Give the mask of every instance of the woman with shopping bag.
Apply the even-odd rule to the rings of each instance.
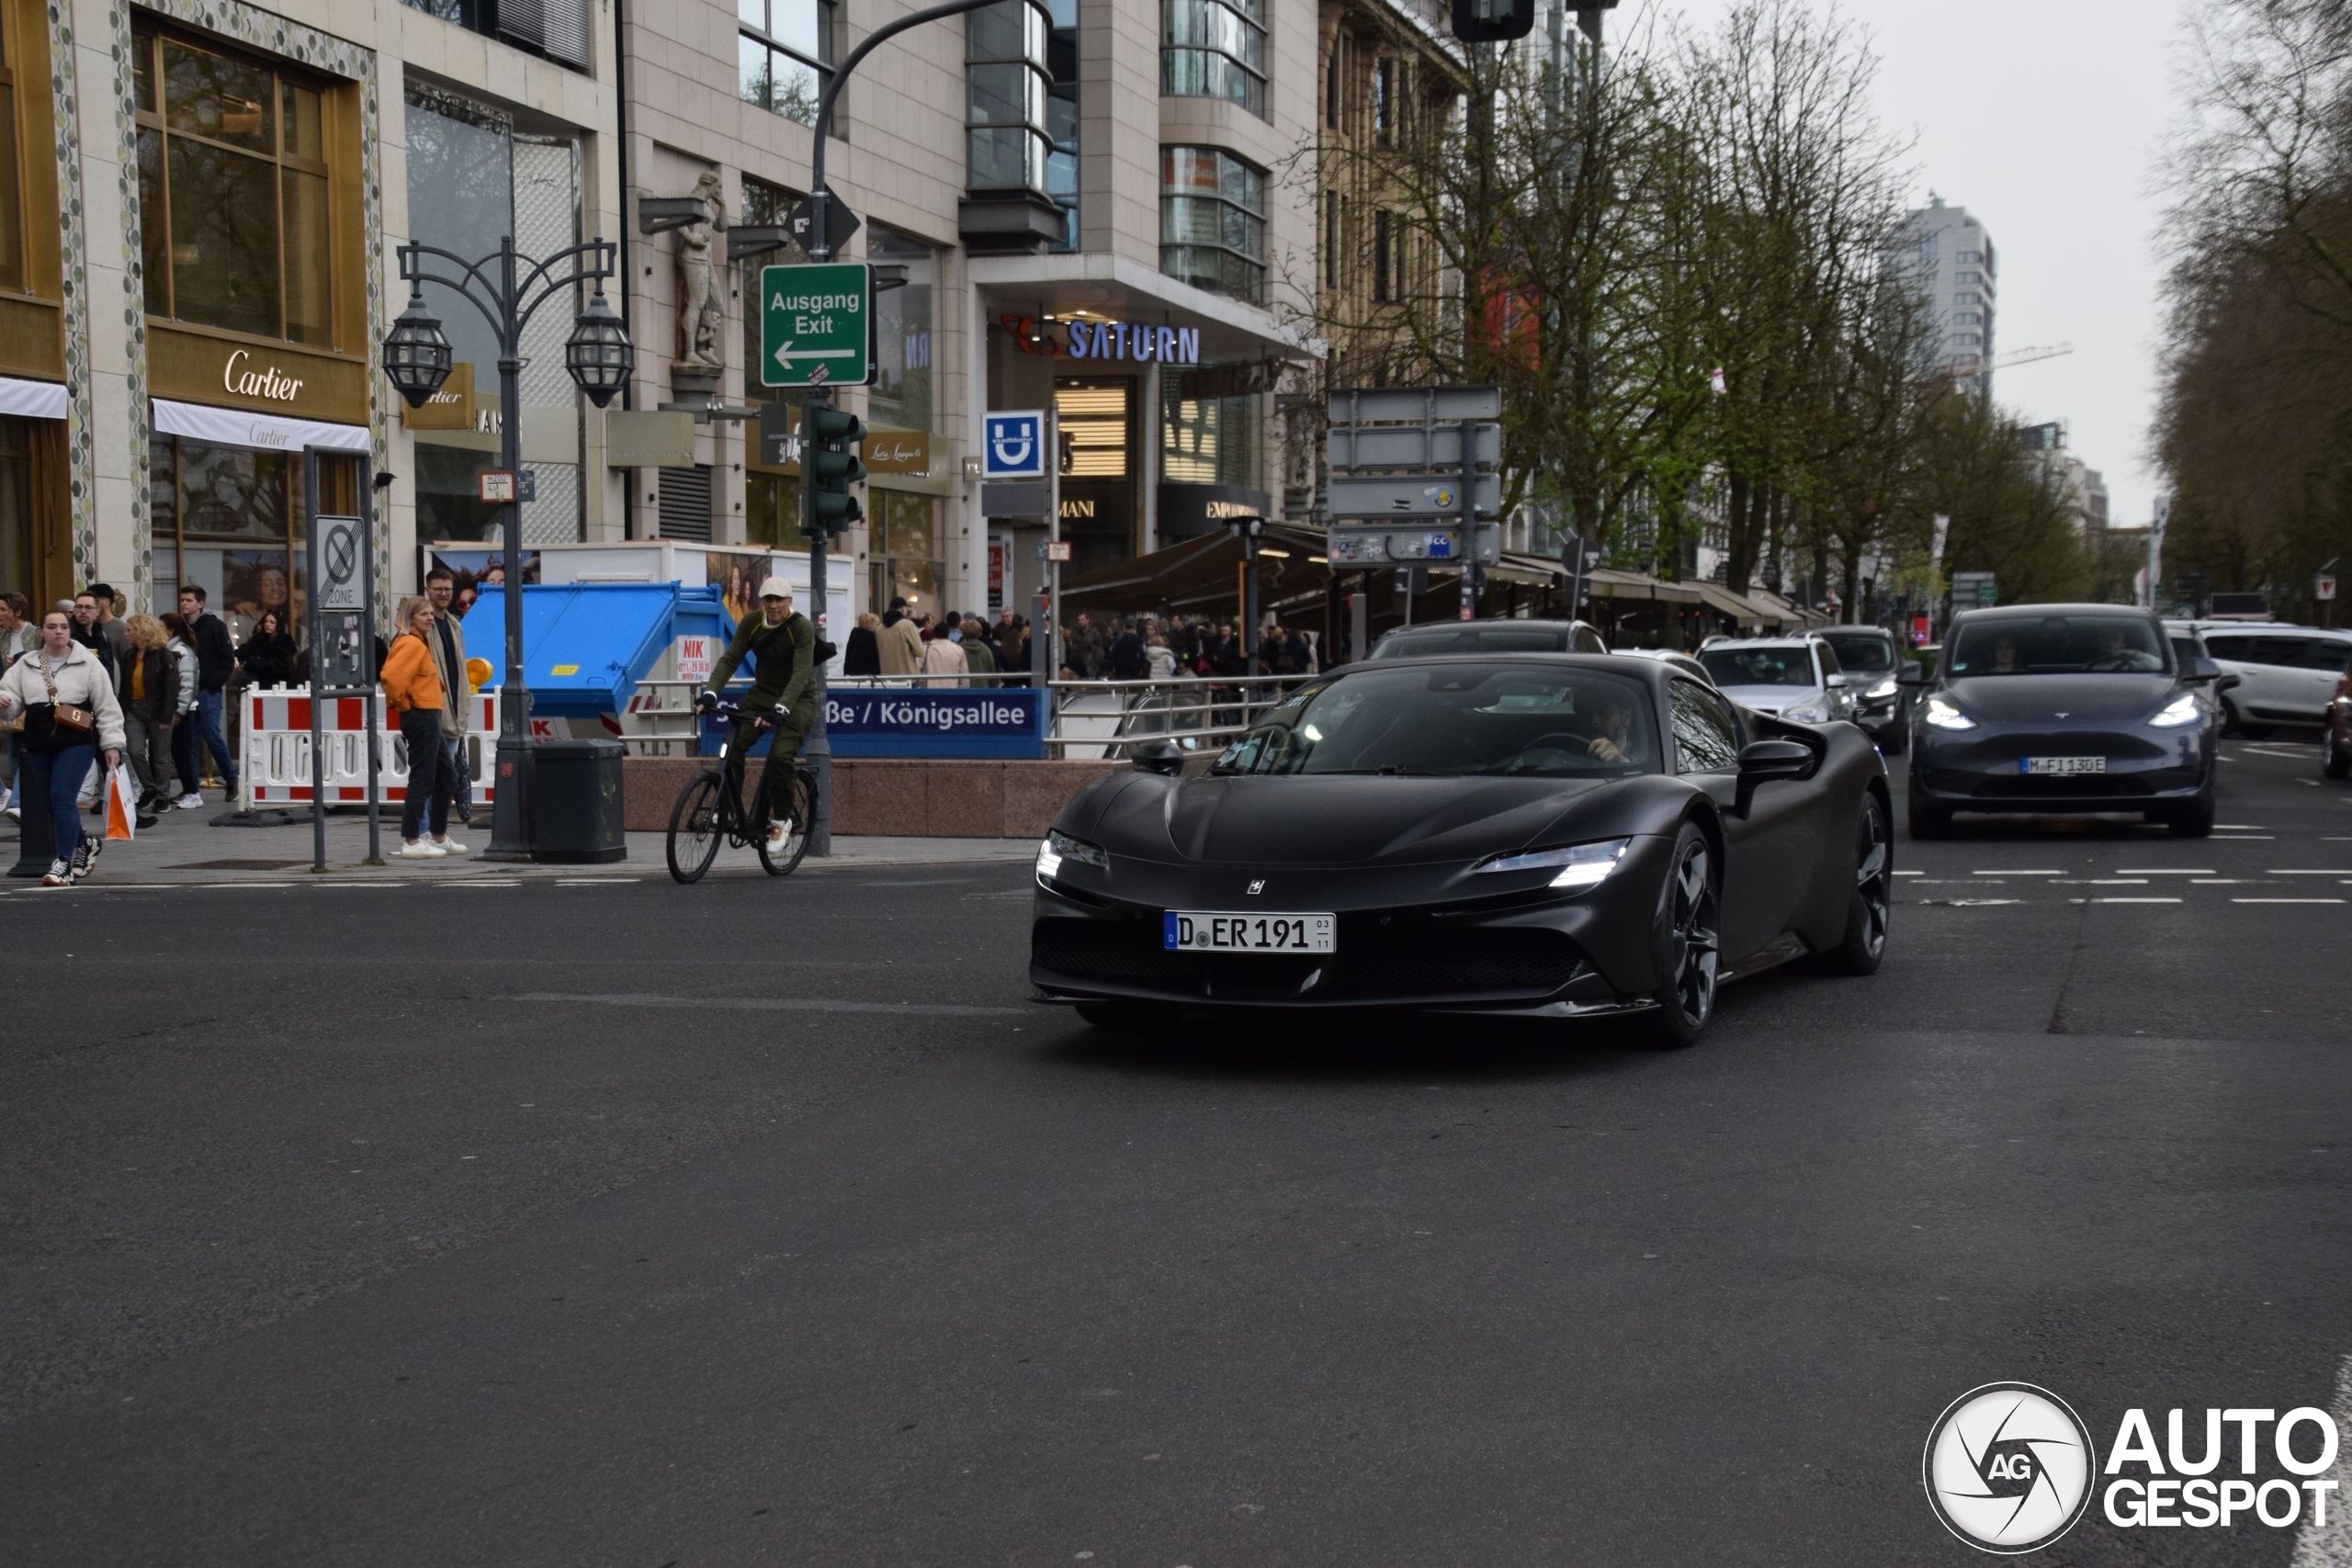
[[[19,784],[27,797],[47,800],[53,840],[52,860],[43,886],[61,888],[86,876],[99,852],[100,841],[85,836],[76,808],[76,794],[96,754],[102,752],[109,770],[120,766],[125,740],[123,716],[108,675],[93,653],[74,642],[72,616],[53,609],[42,617],[40,646],[0,674],[0,723],[22,716],[24,727],[18,737]]]

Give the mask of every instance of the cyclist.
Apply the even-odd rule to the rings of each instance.
[[[698,694],[697,708],[715,710],[721,691],[748,654],[754,661],[754,682],[739,705],[742,712],[732,723],[728,749],[726,786],[740,798],[745,757],[762,725],[774,727],[768,773],[771,845],[781,845],[786,838],[792,797],[793,761],[816,717],[815,634],[810,619],[795,612],[790,587],[781,579],[770,578],[760,586],[758,615],[745,615],[712,671],[709,687]]]

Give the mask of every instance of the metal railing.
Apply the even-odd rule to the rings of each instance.
[[[1048,682],[1047,756],[1066,760],[1119,760],[1129,756],[1131,746],[1148,739],[1168,739],[1189,750],[1219,750],[1314,676],[1264,675],[1254,678],[1182,677],[1162,681],[1064,681]],[[624,744],[636,755],[693,755],[698,744],[698,720],[692,705],[704,683],[679,680],[640,681],[628,710],[619,716]],[[979,674],[829,678],[829,692],[868,688],[1016,689],[1030,683],[1023,675]]]

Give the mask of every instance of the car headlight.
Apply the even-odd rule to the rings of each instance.
[[[1039,846],[1035,864],[1036,874],[1043,878],[1052,878],[1057,874],[1065,860],[1099,868],[1107,868],[1107,856],[1101,847],[1075,838],[1052,829]]]
[[[1560,889],[1580,889],[1593,886],[1608,877],[1633,842],[1629,837],[1616,840],[1508,855],[1490,860],[1474,868],[1479,873],[1513,872],[1557,868],[1557,874],[1548,886]]]
[[[1970,718],[1947,698],[1939,694],[1928,698],[1923,716],[1926,723],[1936,728],[1953,730],[1965,730],[1976,728],[1976,721]]]
[[[1829,722],[1830,716],[1826,699],[1809,699],[1804,702],[1783,708],[1778,716],[1790,721],[1816,724]]]
[[[2154,728],[2175,728],[2199,722],[2203,716],[2195,695],[2184,693],[2176,698],[2147,721]]]
[[[1895,695],[1900,684],[1894,676],[1889,675],[1869,688],[1864,694],[1866,699],[1873,701],[1887,699]]]

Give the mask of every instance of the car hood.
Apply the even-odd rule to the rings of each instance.
[[[1109,852],[1146,859],[1261,865],[1370,865],[1468,860],[1517,850],[1535,840],[1569,811],[1611,787],[1616,781],[1521,778],[1434,778],[1347,775],[1295,775],[1269,777],[1193,777],[1160,788],[1129,787],[1108,803],[1096,832]]]
[[[2044,725],[2058,722],[2072,726],[2137,723],[2160,707],[2175,687],[2172,678],[2162,673],[2109,673],[1986,676],[1949,682],[1947,690],[1964,711],[1981,721],[2001,724]]]
[[[1725,696],[1743,706],[1760,712],[1776,714],[1785,707],[1820,697],[1824,694],[1820,687],[1804,688],[1781,684],[1718,687]]]

